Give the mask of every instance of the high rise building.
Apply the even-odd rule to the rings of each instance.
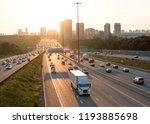
[[[76,36],[78,35],[78,25],[79,25],[79,39],[83,40],[84,39],[84,23],[78,23],[76,24]],[[76,37],[77,38],[77,37]]]
[[[64,42],[65,43],[67,41],[73,40],[72,39],[72,20],[68,19],[67,20],[61,21],[60,24],[60,39],[62,43],[62,46],[65,46]]]
[[[121,24],[119,23],[115,23],[114,26],[114,35],[118,37],[121,35]]]
[[[42,36],[46,36],[46,28],[45,27],[41,27],[40,32],[41,37]]]
[[[111,33],[110,30],[110,24],[108,23],[107,22],[104,26],[104,38],[107,39],[109,38]]]

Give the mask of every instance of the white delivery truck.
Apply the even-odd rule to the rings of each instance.
[[[90,95],[91,85],[89,81],[88,76],[81,71],[79,70],[73,70],[69,72],[69,74],[71,81],[71,86],[77,90],[79,95],[83,95],[86,94]]]

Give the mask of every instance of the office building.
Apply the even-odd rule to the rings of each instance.
[[[104,26],[104,38],[107,39],[109,38],[111,33],[110,30],[110,24],[108,23],[107,22]]]
[[[119,23],[115,23],[114,26],[114,35],[118,37],[121,35],[121,24]]]
[[[46,28],[45,27],[41,27],[40,32],[41,37],[42,36],[46,36]]]
[[[68,20],[70,19],[66,20],[65,20],[60,23],[60,36],[61,38],[59,39],[64,39],[62,40],[67,41],[72,40],[72,20]]]

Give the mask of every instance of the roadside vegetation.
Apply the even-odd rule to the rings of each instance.
[[[150,62],[148,61],[133,59],[123,58],[115,57],[105,56],[101,56],[93,55],[93,57],[99,60],[108,61],[116,63],[120,63],[121,64],[135,67],[147,70],[150,70]]]
[[[97,50],[107,49],[110,50],[137,50],[146,51],[150,51],[150,36],[143,36],[135,38],[119,38],[112,36],[108,39],[104,39],[96,38],[88,40],[82,40],[80,41],[80,45],[81,47],[90,48]],[[71,41],[73,42],[68,41],[67,43],[65,40],[65,46],[70,48],[72,49],[76,49],[77,47],[77,41]]]
[[[38,36],[0,36],[0,58],[2,58],[15,55],[24,53],[35,50],[36,47],[35,47],[40,40],[40,37]]]
[[[35,107],[40,106],[40,96],[41,98],[40,91],[42,86],[41,75],[41,69],[42,59],[42,55],[39,56],[39,57],[35,59],[25,66],[20,70],[5,81],[4,81],[2,85],[0,85],[0,106],[3,107]]]

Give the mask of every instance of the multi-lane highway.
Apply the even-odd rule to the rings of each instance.
[[[48,106],[150,106],[150,101],[149,96],[150,92],[149,83],[150,82],[149,77],[147,77],[149,74],[146,76],[144,85],[138,85],[133,83],[132,78],[134,74],[131,69],[129,73],[126,73],[122,72],[122,66],[117,69],[113,69],[112,73],[108,74],[107,72],[106,74],[105,68],[100,68],[99,65],[100,61],[96,61],[96,67],[91,67],[88,62],[82,62],[79,68],[81,70],[82,66],[86,66],[89,70],[89,79],[92,85],[91,88],[91,95],[89,96],[79,96],[75,90],[71,88],[70,83],[70,79],[68,75],[69,71],[68,70],[68,63],[71,61],[75,66],[75,63],[67,57],[67,61],[64,66],[61,63],[61,57],[65,58],[66,57],[60,55],[60,60],[57,59],[58,55],[53,53],[50,57],[52,61],[49,61],[48,55],[45,54],[43,58],[44,65],[43,72],[44,87],[45,101],[45,105]],[[50,68],[50,63],[51,63],[55,64],[56,68],[56,74],[52,74]],[[139,90],[140,91],[135,91],[135,90]]]
[[[124,67],[119,65],[117,69],[113,67],[113,63],[109,66],[106,65],[106,62],[95,60],[95,67],[92,67],[89,62],[85,60],[79,64],[69,56],[69,54],[64,55],[63,53],[57,54],[59,53],[48,53],[46,52],[43,56],[42,70],[43,88],[44,94],[45,106],[56,107],[76,107],[80,106],[83,107],[110,106],[108,107],[115,106],[135,106],[133,107],[140,106],[150,106],[150,74],[146,72],[130,68],[128,73],[122,71]],[[89,71],[89,80],[91,84],[91,92],[90,96],[84,95],[82,96],[78,95],[77,91],[71,87],[71,81],[69,75],[68,67],[70,62],[72,63],[72,66],[77,65],[80,71],[85,66]],[[0,82],[1,82],[10,76],[18,70],[28,63],[28,61],[22,62],[21,64],[17,64],[20,58],[21,57],[15,56],[11,58],[12,61],[15,57],[16,62],[11,62],[12,68],[7,70],[5,65],[1,64],[7,59],[0,61]],[[48,48],[61,47],[54,41],[44,40],[40,42],[38,47],[42,48],[43,50]],[[136,76],[142,76],[144,79],[144,84],[142,85],[137,84],[133,83],[133,78]],[[50,66],[51,62],[55,65],[56,73],[52,73]],[[30,60],[34,59],[39,54],[28,56]],[[107,74],[106,68],[111,68],[112,72]],[[65,60],[65,64],[61,64],[63,60]],[[104,67],[100,67],[100,63],[104,65]]]
[[[36,54],[35,52],[32,53],[19,55],[10,57],[0,60],[0,83],[2,82],[13,74],[24,66],[38,56],[40,54]],[[8,69],[6,69],[8,65],[12,66]]]

